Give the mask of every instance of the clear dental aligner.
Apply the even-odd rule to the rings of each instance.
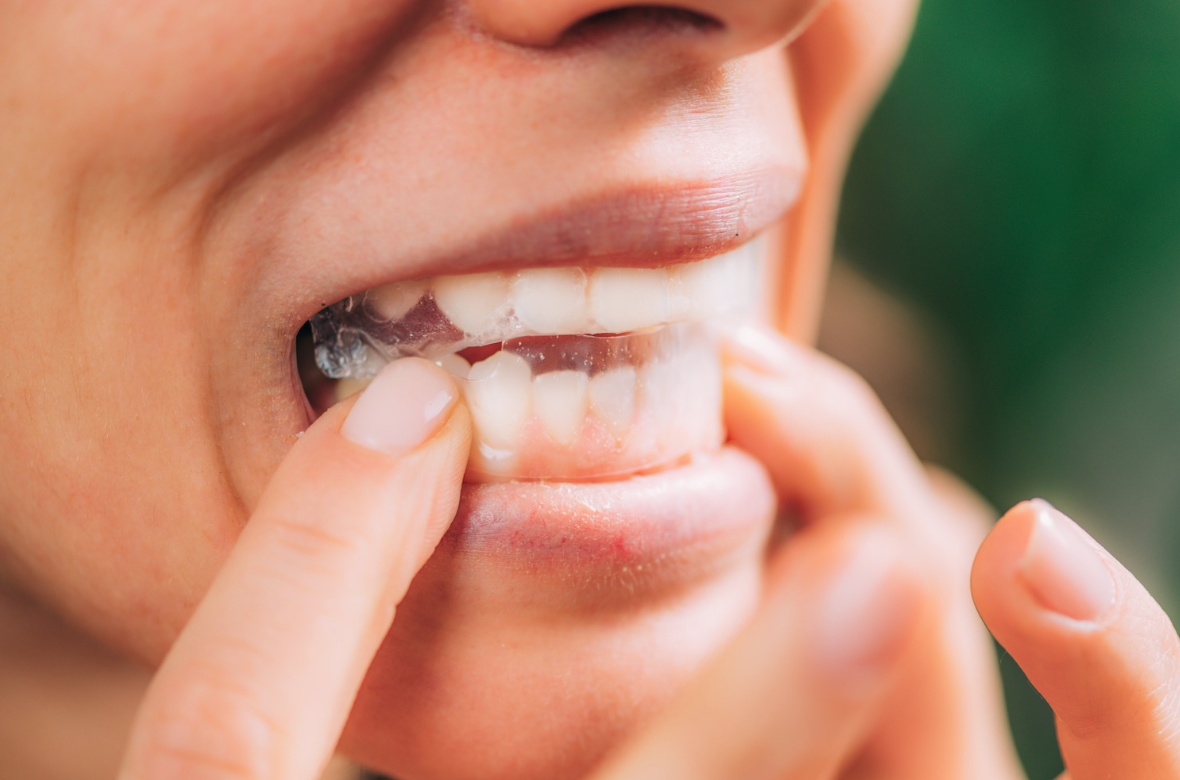
[[[311,320],[319,368],[331,379],[373,377],[388,360],[409,356],[435,358],[471,347],[492,344],[523,336],[625,333],[672,322],[701,321],[725,314],[749,311],[756,299],[758,240],[728,253],[706,260],[654,269],[557,267],[441,277],[393,283],[351,296],[323,310]]]
[[[338,387],[340,398],[360,387],[389,361],[410,355],[433,359],[455,376],[473,416],[473,440],[467,479],[593,479],[651,469],[721,445],[724,434],[720,418],[720,369],[716,350],[702,322],[726,314],[751,311],[755,307],[758,251],[749,246],[705,261],[656,269],[612,268],[555,268],[443,277],[387,285],[350,297],[320,312],[311,322],[319,367],[329,376],[343,380]],[[484,359],[472,365],[457,353],[471,347]]]
[[[524,337],[505,342],[501,351],[472,367],[463,386],[475,429],[468,474],[473,479],[591,479],[649,469],[681,459],[694,451],[716,449],[722,442],[724,433],[720,418],[720,369],[716,349],[701,323],[678,323],[628,335],[571,338],[558,336]]]

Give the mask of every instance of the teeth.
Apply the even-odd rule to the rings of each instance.
[[[499,450],[515,449],[532,406],[532,384],[530,367],[524,359],[516,354],[500,351],[485,360],[475,364],[470,369],[466,394],[477,435],[486,445]]]
[[[703,325],[683,324],[590,340],[572,338],[569,353],[551,352],[562,348],[562,342],[544,338],[509,339],[494,355],[473,365],[453,353],[434,360],[457,377],[473,422],[473,439],[468,468],[468,479],[581,479],[634,472],[666,463],[687,454],[720,446],[724,436],[720,421],[720,365],[715,346]],[[339,394],[348,395],[364,384],[346,379],[337,384]]]
[[[586,274],[581,268],[526,269],[519,273],[512,289],[512,305],[523,326],[540,333],[565,334],[582,332],[588,317],[586,294]]]
[[[590,406],[596,416],[605,423],[616,438],[623,436],[631,426],[635,411],[636,373],[634,368],[627,367],[604,372],[589,380],[588,396]]]
[[[752,270],[756,265],[758,257],[751,244],[704,262],[685,264],[669,268],[670,317],[677,320],[703,320],[733,311],[744,303],[753,303],[755,291]]]
[[[753,242],[737,250],[702,261],[657,269],[564,267],[436,277],[385,285],[335,305],[312,321],[318,360],[325,373],[340,380],[334,389],[338,401],[364,388],[386,362],[408,356],[426,356],[453,375],[465,396],[475,429],[468,474],[480,478],[590,478],[645,469],[691,452],[721,445],[724,434],[720,416],[720,369],[715,348],[702,326],[690,324],[729,312],[755,312],[761,248]],[[473,366],[457,354],[459,350],[504,342],[500,351]],[[610,334],[608,342],[576,338],[568,345],[541,337]]]
[[[734,288],[725,263],[716,262],[707,264],[687,264],[674,269],[670,274],[669,283],[674,314],[686,319],[703,319],[724,312],[730,304],[730,292]]]
[[[603,332],[619,333],[643,329],[668,321],[668,297],[667,274],[663,269],[604,268],[596,270],[590,279],[589,291],[590,313]]]
[[[757,239],[735,250],[701,261],[658,269],[565,267],[436,277],[387,285],[341,303],[313,319],[318,359],[331,377],[360,376],[367,370],[349,351],[356,339],[340,338],[340,334],[363,333],[367,342],[377,345],[385,360],[408,356],[432,356],[527,336],[626,333],[678,322],[701,321],[723,313],[755,313],[759,302],[758,273],[763,241]],[[433,298],[434,306],[422,306],[417,316],[406,319],[421,301]]]
[[[678,395],[673,373],[676,365],[663,362],[657,362],[644,367],[637,376],[637,383],[641,397],[641,402],[650,412],[657,428],[663,428],[676,417],[675,401]],[[690,421],[684,421],[685,425]]]
[[[533,379],[533,401],[535,413],[544,426],[549,437],[556,443],[568,447],[576,440],[582,428],[589,403],[587,393],[589,378],[584,372],[564,370],[542,374]]]
[[[400,320],[412,310],[426,293],[429,287],[427,280],[415,280],[389,284],[370,290],[365,296],[365,304],[378,319],[386,321]]]
[[[476,336],[494,330],[507,313],[508,307],[509,278],[501,273],[474,274],[436,277],[433,282],[434,299],[439,309],[453,325],[471,335]]]

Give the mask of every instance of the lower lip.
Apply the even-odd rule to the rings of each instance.
[[[440,545],[440,554],[475,558],[479,569],[506,567],[512,575],[526,574],[528,586],[517,595],[523,598],[543,598],[550,603],[563,596],[601,608],[603,599],[622,598],[632,603],[636,598],[685,589],[745,560],[765,544],[775,513],[775,494],[763,466],[737,448],[727,447],[715,453],[698,455],[684,466],[614,482],[583,483],[517,482],[465,485],[456,518]]]

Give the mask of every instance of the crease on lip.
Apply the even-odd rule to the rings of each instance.
[[[659,267],[708,258],[739,247],[782,218],[798,198],[803,173],[782,167],[703,180],[650,183],[570,201],[536,213],[522,216],[505,227],[426,259],[401,258],[396,273],[388,261],[378,261],[351,268],[342,263],[326,263],[322,271],[334,286],[307,301],[296,316],[300,325],[327,304],[381,285],[410,279],[514,268],[565,266],[598,267]]]

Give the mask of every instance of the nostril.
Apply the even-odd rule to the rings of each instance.
[[[644,38],[654,35],[700,35],[722,30],[725,26],[721,21],[710,16],[682,8],[657,6],[628,6],[595,13],[582,19],[564,31],[556,43],[560,45],[578,42],[599,42],[605,39],[634,38]]]
[[[462,6],[479,29],[504,42],[528,48],[547,49],[571,44],[580,48],[585,44],[642,51],[657,60],[670,54],[674,65],[685,59],[708,67],[772,47],[785,46],[806,24],[828,0],[649,0],[645,3],[627,4],[625,0],[464,0]]]

